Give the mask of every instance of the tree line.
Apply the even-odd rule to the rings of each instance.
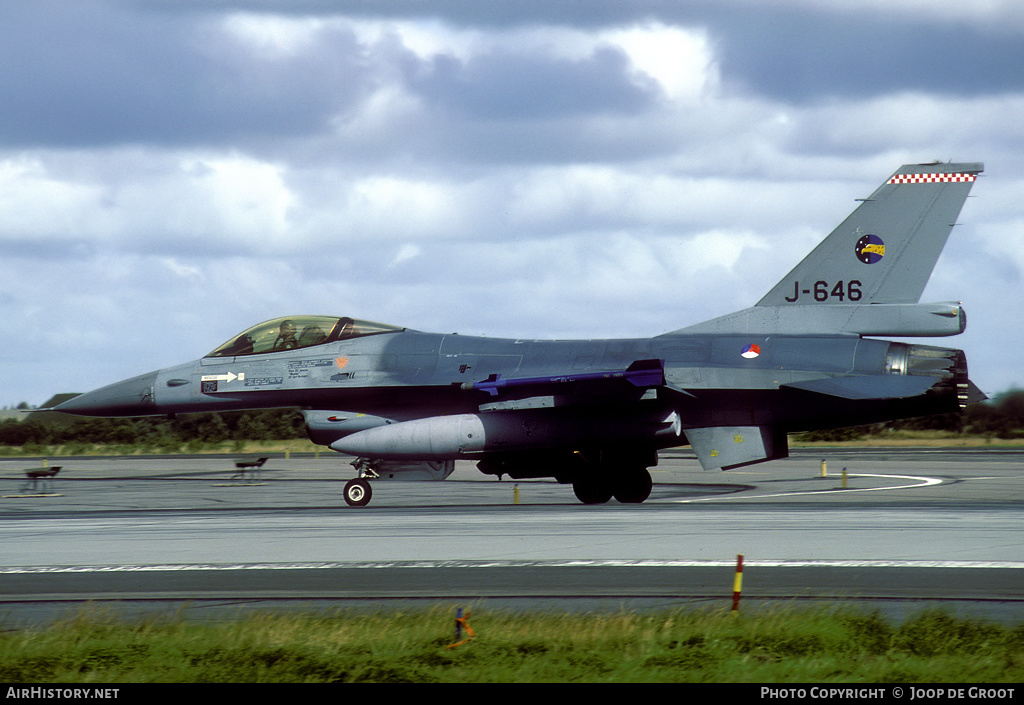
[[[860,439],[900,431],[937,431],[989,438],[1010,439],[1024,439],[1024,391],[1013,390],[981,403],[970,404],[962,413],[949,413],[827,431],[818,431],[804,434],[799,438],[806,441],[827,440],[835,441]]]
[[[301,413],[293,409],[260,410],[176,415],[175,417],[111,418],[72,418],[57,414],[46,414],[39,419],[31,417],[23,421],[9,419],[0,422],[0,446],[62,446],[82,444],[113,445],[132,445],[167,451],[179,450],[184,444],[193,446],[229,442],[289,440],[307,436]]]

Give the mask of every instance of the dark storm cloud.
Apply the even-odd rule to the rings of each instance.
[[[574,60],[558,57],[504,52],[483,54],[464,62],[450,56],[438,56],[417,76],[410,77],[410,85],[429,101],[472,116],[487,119],[515,120],[525,118],[546,118],[599,113],[635,113],[651,106],[659,94],[657,84],[651,79],[631,74],[631,62],[622,51],[609,47],[598,49],[586,59]]]
[[[632,122],[652,113],[663,96],[657,82],[634,70],[627,56],[618,48],[600,47],[587,57],[570,59],[543,53],[520,53],[498,50],[462,59],[443,54],[426,61],[406,57],[405,88],[420,98],[425,108],[408,130],[403,130],[389,147],[450,162],[552,163],[597,159],[614,161],[653,155],[665,148],[665,137],[636,129]]]
[[[74,146],[134,142],[169,144],[224,142],[240,136],[285,136],[321,130],[330,118],[360,98],[366,82],[356,39],[347,32],[325,31],[317,38],[321,45],[296,55],[262,55],[243,45],[201,15],[156,13],[90,2],[62,3],[0,3],[0,105],[0,144],[11,146],[54,145]]]
[[[235,4],[253,10],[299,14],[343,14],[350,17],[393,19],[439,19],[455,26],[491,28],[548,25],[595,28],[653,21],[707,29],[715,40],[725,84],[796,103],[823,97],[856,97],[910,90],[934,91],[963,97],[1024,90],[1024,42],[1021,33],[1024,23],[986,22],[981,12],[977,21],[945,19],[939,11],[887,12],[868,6],[857,11],[855,3],[841,9],[810,4],[731,2],[724,0],[632,0],[591,0],[587,2],[551,2],[547,0],[506,0],[495,4],[471,0],[433,0],[429,2],[337,0],[297,0],[285,4],[270,0]],[[200,6],[215,7],[224,3],[201,2]]]
[[[342,16],[354,18],[399,20],[439,19],[457,26],[471,26],[491,29],[514,26],[563,24],[578,27],[600,27],[637,21],[654,16],[673,15],[680,11],[678,0],[582,0],[565,1],[557,0],[503,0],[499,2],[482,2],[476,0],[192,0],[122,0],[121,4],[146,5],[177,13],[184,9],[222,12],[232,10],[295,16]],[[704,6],[704,0],[690,0],[694,5]]]
[[[406,89],[420,96],[437,121],[432,127],[421,122],[407,134],[418,152],[436,142],[443,149],[453,149],[445,125],[462,125],[470,145],[492,146],[500,142],[486,124],[496,119],[507,126],[518,121],[548,121],[547,125],[522,126],[526,132],[506,144],[516,160],[537,153],[528,146],[538,139],[539,149],[552,155],[567,143],[565,126],[553,122],[581,116],[635,115],[654,105],[660,94],[656,82],[634,71],[626,54],[614,47],[598,48],[589,56],[572,60],[546,53],[495,51],[463,60],[444,55],[425,60],[394,44],[361,45],[352,32],[333,25],[319,28],[308,44],[292,52],[261,51],[224,30],[223,14],[201,12],[201,4],[160,5],[96,0],[71,3],[13,3],[0,5],[0,65],[7,67],[0,75],[0,147],[54,146],[71,147],[129,144],[234,146],[325,133],[378,87],[380,63],[391,64],[406,76]],[[605,142],[606,134],[584,140],[585,144]]]
[[[1021,91],[1024,87],[1024,73],[1012,67],[1024,66],[1024,42],[1021,37],[959,24],[916,21],[893,22],[890,18],[867,14],[853,15],[759,8],[711,23],[718,43],[723,81],[763,95],[796,103],[830,97],[854,98],[912,90],[964,97]]]
[[[19,147],[45,145],[75,146],[126,143],[220,145],[322,133],[378,87],[367,57],[385,49],[362,46],[352,32],[330,25],[315,32],[314,44],[293,52],[261,52],[223,29],[226,8],[306,16],[414,19],[428,16],[459,26],[610,26],[614,23],[658,21],[706,29],[716,49],[716,66],[725,87],[796,103],[916,90],[964,97],[1024,89],[1024,44],[1017,35],[996,28],[903,17],[899,23],[879,14],[771,7],[742,3],[592,2],[584,13],[576,3],[478,2],[385,3],[306,2],[178,3],[84,0],[77,2],[11,2],[0,6],[0,145]],[[400,60],[409,87],[437,114],[458,116],[470,136],[480,128],[473,120],[536,121],[578,116],[637,115],[655,105],[659,87],[636,72],[622,51],[608,46],[576,60],[530,51],[497,50],[463,59],[442,55],[425,61],[407,53]],[[486,133],[480,142],[493,145],[495,136]]]

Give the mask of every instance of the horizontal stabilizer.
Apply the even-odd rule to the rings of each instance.
[[[928,391],[938,380],[934,377],[926,376],[897,376],[893,375],[881,376],[877,375],[869,376],[867,375],[817,379],[783,385],[782,388],[798,389],[851,400],[888,399],[902,399],[921,395]]]
[[[971,381],[969,379],[966,383],[967,387],[963,400],[963,404],[976,403],[987,400],[989,397]]]
[[[685,433],[689,442],[704,470],[720,469],[725,470],[775,459],[788,457],[788,442],[785,434],[770,427],[762,426],[754,426],[740,427],[733,426],[685,429]]]

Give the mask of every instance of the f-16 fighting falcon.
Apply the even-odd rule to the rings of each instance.
[[[356,477],[346,484],[343,497],[353,507],[369,503],[372,481],[391,479],[443,480],[453,471],[455,459],[475,460],[481,473],[514,479],[549,478],[571,485],[581,503],[641,503],[649,497],[659,449],[690,444],[704,470],[730,469],[788,456],[787,434],[955,411],[985,396],[969,381],[965,354],[957,349],[884,341],[877,336],[928,337],[957,335],[965,330],[966,316],[959,302],[918,302],[982,163],[932,163],[902,166],[753,307],[651,338],[596,340],[495,339],[430,333],[341,316],[298,315],[267,321],[242,332],[198,360],[131,378],[70,399],[55,410],[85,416],[139,416],[279,407],[301,408],[312,441],[355,458]]]

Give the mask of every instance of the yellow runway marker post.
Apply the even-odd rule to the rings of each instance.
[[[737,565],[735,573],[732,606],[732,611],[737,612],[738,611],[742,585],[743,561],[743,555],[739,554],[737,557]]]

